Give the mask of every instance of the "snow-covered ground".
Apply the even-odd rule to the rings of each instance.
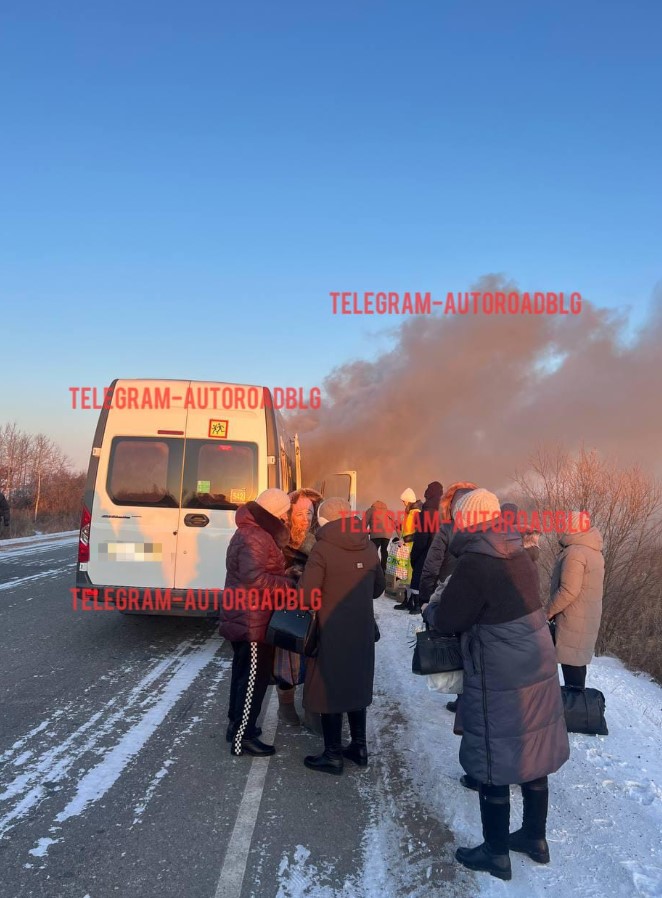
[[[20,537],[0,541],[0,557],[4,560],[11,559],[58,545],[73,543],[78,540],[79,530],[55,533],[39,534],[29,537]]]
[[[561,895],[565,898],[652,898],[662,896],[662,689],[647,677],[629,672],[613,658],[597,658],[589,668],[588,685],[601,689],[606,697],[607,737],[570,736],[572,758],[550,780],[550,809],[547,834],[553,861],[547,866],[537,865],[526,857],[512,852],[513,879],[506,884],[486,874],[466,872],[452,857],[457,845],[473,846],[482,841],[478,797],[458,784],[463,771],[458,762],[459,738],[452,733],[453,715],[444,708],[450,697],[429,691],[426,679],[412,675],[409,640],[416,618],[392,609],[393,602],[384,597],[375,602],[382,638],[376,649],[375,699],[368,716],[371,764],[379,769],[377,794],[366,795],[373,803],[372,823],[361,837],[364,866],[345,882],[341,891],[322,885],[324,871],[315,864],[314,846],[298,845],[293,854],[283,856],[279,873],[277,898],[387,898],[408,895],[412,898],[436,898],[440,896],[511,896],[517,898]],[[420,830],[403,824],[415,800],[423,806],[425,824]],[[521,792],[512,788],[511,830],[519,827],[521,819]],[[398,755],[399,782],[392,782],[394,769],[384,754]],[[451,829],[455,844],[444,843],[441,829],[434,821]],[[393,727],[393,709],[397,709],[397,732]],[[457,875],[447,876],[451,867]]]
[[[617,659],[597,657],[589,668],[587,685],[601,689],[606,697],[607,738],[571,735],[571,758],[558,773],[550,778],[550,809],[547,834],[553,861],[549,866],[537,865],[524,856],[512,853],[513,879],[507,884],[485,874],[475,874],[477,894],[520,896],[524,898],[562,893],[565,898],[662,896],[662,689],[647,677],[627,671]],[[458,845],[472,846],[482,841],[477,795],[464,789],[457,781],[463,772],[458,761],[459,738],[452,733],[453,716],[444,708],[449,697],[428,690],[426,679],[411,674],[411,653],[406,636],[415,617],[392,610],[392,602],[384,597],[376,602],[382,638],[377,647],[377,687],[398,701],[408,727],[402,755],[428,809],[452,829]],[[521,795],[512,788],[512,830],[521,824]],[[372,713],[371,727],[379,728],[379,715]]]

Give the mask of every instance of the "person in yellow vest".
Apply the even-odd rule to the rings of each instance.
[[[410,554],[415,533],[420,529],[421,502],[417,500],[414,490],[406,487],[400,498],[404,506],[404,515],[402,527],[397,530],[401,545],[407,546]],[[398,610],[409,610],[410,605],[412,569],[410,557],[405,560],[407,574],[406,578],[397,577],[403,579],[406,585],[406,596],[404,601],[395,605],[394,608]]]

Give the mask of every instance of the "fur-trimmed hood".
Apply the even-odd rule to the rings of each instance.
[[[288,527],[281,521],[257,503],[250,501],[238,509],[235,515],[235,521],[237,528],[257,526],[267,532],[274,540],[277,546],[282,550],[287,546],[290,536]]]
[[[460,481],[452,484],[441,497],[440,513],[442,521],[449,521],[451,518],[451,510],[452,504],[458,492],[466,493],[478,488],[477,484],[467,481]]]

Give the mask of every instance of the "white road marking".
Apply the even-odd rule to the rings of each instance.
[[[214,898],[240,898],[252,839],[266,779],[270,756],[265,757],[253,757],[246,784],[233,830],[230,837]],[[272,688],[263,723],[263,736],[265,742],[272,743],[276,733],[278,701],[276,689]]]

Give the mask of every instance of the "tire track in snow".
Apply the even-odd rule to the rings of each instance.
[[[31,543],[27,540],[17,540],[15,544],[13,540],[9,540],[0,542],[0,559],[5,560],[13,560],[25,556],[31,556],[46,551],[50,551],[65,546],[75,545],[78,541],[78,531],[76,531],[60,537],[55,536],[51,539],[36,540]]]
[[[152,778],[139,802],[133,808],[135,816],[130,828],[142,822],[142,817],[150,800],[176,760],[173,756],[176,750],[182,745],[198,723],[203,719],[208,707],[217,697],[219,684],[225,677],[227,672],[231,667],[231,659],[213,658],[214,662],[217,666],[217,671],[213,676],[201,706],[201,714],[193,717],[185,728],[174,738],[165,751],[163,764]]]
[[[165,657],[157,661],[132,689],[120,692],[87,718],[76,730],[60,741],[53,730],[42,724],[34,728],[8,750],[11,757],[20,749],[29,748],[4,769],[21,766],[20,773],[5,784],[0,796],[0,837],[47,799],[54,799],[59,792],[68,792],[70,796],[66,804],[56,815],[53,823],[57,824],[84,812],[86,808],[104,796],[121,775],[128,763],[137,756],[177,702],[215,655],[222,643],[217,637],[203,641],[185,640]],[[81,775],[72,777],[72,769],[87,764]],[[89,764],[89,755],[103,756],[101,762]],[[40,738],[41,744],[32,749],[31,742]],[[48,832],[58,831],[62,826],[52,826]],[[115,744],[107,748],[108,739]],[[2,813],[2,805],[6,802],[6,809]],[[72,781],[75,792],[71,796]]]
[[[0,591],[10,590],[21,585],[34,582],[46,578],[54,577],[72,572],[74,567],[73,562],[69,561],[66,565],[23,577],[15,578],[0,584]]]

